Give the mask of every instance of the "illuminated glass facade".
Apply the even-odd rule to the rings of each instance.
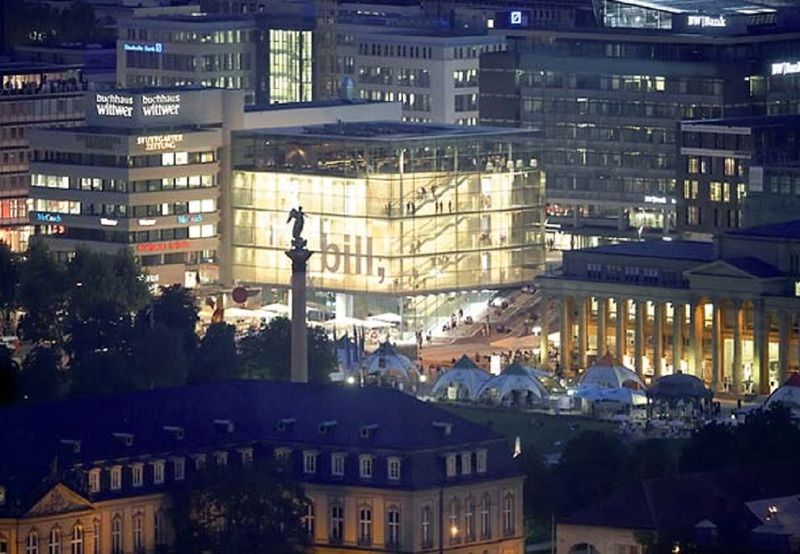
[[[232,257],[234,278],[243,282],[284,286],[289,282],[291,266],[283,251],[289,247],[290,235],[285,216],[291,207],[301,206],[308,215],[304,234],[312,251],[316,252],[309,262],[309,284],[315,289],[397,295],[504,287],[528,283],[544,266],[544,174],[538,170],[537,134],[527,131],[390,123],[341,124],[249,134],[235,138],[232,189],[233,218]]]
[[[269,72],[270,103],[280,103],[307,102],[312,100],[313,78],[312,72],[313,58],[312,32],[307,30],[297,30],[269,29]]]

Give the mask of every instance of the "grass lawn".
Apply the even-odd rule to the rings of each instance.
[[[443,403],[437,404],[457,415],[478,423],[487,425],[506,436],[511,443],[520,435],[523,450],[534,445],[541,453],[545,454],[560,450],[568,440],[585,430],[596,430],[613,432],[617,424],[571,415],[563,415],[554,416],[509,409],[455,405]],[[559,440],[562,445],[556,445]]]

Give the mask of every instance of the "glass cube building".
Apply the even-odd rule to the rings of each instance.
[[[299,205],[307,214],[304,235],[315,254],[309,261],[309,285],[315,290],[392,295],[412,295],[516,286],[527,283],[544,268],[544,175],[538,168],[538,134],[529,130],[386,122],[342,123],[247,132],[234,135],[232,190],[233,231],[231,248],[234,280],[250,284],[288,286],[292,266],[284,253],[292,240],[286,214]]]

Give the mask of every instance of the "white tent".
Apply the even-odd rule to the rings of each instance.
[[[492,377],[488,373],[478,366],[468,357],[468,356],[463,355],[457,363],[438,378],[432,389],[432,396],[439,398],[445,397],[449,399],[468,400],[475,400],[481,387]],[[455,391],[454,399],[449,391]]]
[[[780,404],[790,409],[796,415],[800,415],[800,374],[794,372],[784,384],[774,391],[766,400],[763,407],[769,409],[772,405]]]
[[[645,386],[642,380],[635,372],[619,363],[609,354],[607,354],[599,359],[590,367],[586,371],[579,379],[579,385],[587,385],[592,384],[607,388],[620,388],[622,387],[643,390]]]
[[[508,405],[531,404],[545,404],[549,398],[549,393],[542,383],[529,369],[517,364],[512,364],[499,375],[494,376],[485,383],[478,393],[478,400],[488,400]]]
[[[413,379],[412,372],[414,364],[409,358],[401,353],[391,344],[388,341],[383,343],[373,352],[364,359],[361,364],[361,368],[367,376],[371,375],[381,377],[386,376],[391,378],[404,380],[409,382]]]

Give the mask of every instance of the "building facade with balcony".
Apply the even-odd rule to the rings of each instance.
[[[254,463],[276,463],[299,483],[309,503],[303,519],[308,535],[308,552],[319,554],[371,552],[523,554],[522,476],[506,438],[489,429],[395,390],[374,388],[359,389],[268,381],[235,381],[1,410],[0,439],[15,453],[0,460],[0,552],[11,554],[71,551],[109,554],[168,551],[174,540],[170,506],[171,492],[187,485],[195,474],[211,469],[235,472]]]
[[[5,242],[12,250],[21,251],[26,249],[32,228],[29,224],[27,215],[29,204],[28,196],[30,151],[29,146],[29,135],[32,129],[39,127],[72,126],[81,125],[84,117],[84,94],[86,87],[80,65],[59,65],[29,62],[3,64],[0,68],[0,242]]]

